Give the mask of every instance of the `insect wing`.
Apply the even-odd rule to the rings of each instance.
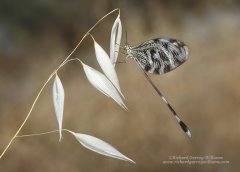
[[[174,39],[164,38],[157,38],[155,39],[149,40],[137,46],[133,47],[132,48],[132,52],[131,56],[135,57],[134,58],[145,71],[150,73],[157,74],[163,74],[171,71],[175,69],[187,60],[188,56],[188,49],[186,45],[182,42],[178,40]]]

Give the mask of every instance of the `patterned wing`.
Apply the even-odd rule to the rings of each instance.
[[[186,45],[182,42],[178,40],[174,39],[164,38],[157,38],[144,42],[137,46],[131,48],[131,55],[140,65],[144,70],[150,73],[157,74],[163,74],[172,71],[186,61],[188,57],[188,49]]]

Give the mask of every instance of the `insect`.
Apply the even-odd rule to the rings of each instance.
[[[144,42],[136,46],[131,46],[127,44],[124,47],[127,52],[128,57],[133,58],[141,68],[144,72],[145,76],[151,85],[155,90],[172,113],[178,123],[182,129],[187,135],[190,139],[191,133],[189,129],[186,124],[182,121],[178,115],[167,100],[155,85],[149,77],[146,72],[153,74],[163,74],[171,71],[175,69],[182,64],[188,59],[188,53],[189,55],[188,47],[182,42],[176,39],[168,38],[156,38]]]
[[[188,56],[188,49],[186,45],[182,42],[178,40],[169,38],[155,38],[157,39],[152,39],[144,42],[137,46],[132,46],[126,45],[125,48],[129,57],[132,58],[137,61],[140,66],[144,71],[155,74],[163,74],[171,71],[175,69],[187,60]]]

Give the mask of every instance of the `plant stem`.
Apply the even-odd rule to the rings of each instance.
[[[39,136],[43,135],[50,134],[57,132],[59,132],[59,130],[54,130],[52,131],[44,132],[40,133],[30,134],[20,135],[16,136],[16,138],[20,138],[27,137]],[[62,130],[64,130],[63,128]]]
[[[26,122],[30,115],[37,101],[43,90],[46,86],[47,84],[51,79],[56,72],[55,70],[49,77],[40,90],[37,95],[27,115],[25,119],[17,131],[11,139],[10,141],[0,156],[0,160],[2,158],[5,153],[8,149],[11,144],[18,134]]]
[[[51,73],[47,80],[43,85],[37,95],[26,117],[22,123],[19,128],[9,142],[3,151],[0,156],[0,160],[1,159],[10,146],[13,141],[17,136],[25,124],[29,117],[32,112],[32,111],[42,92],[46,86],[52,78],[62,66],[66,64],[65,62],[68,60],[77,49],[85,38],[100,22],[105,18],[111,14],[118,10],[120,14],[120,9],[117,8],[113,10],[105,15],[100,19],[89,29],[76,46],[71,52],[65,59],[58,67],[58,68]]]
[[[80,45],[85,38],[87,36],[88,36],[91,31],[105,18],[114,12],[118,10],[120,15],[120,9],[117,8],[113,10],[105,15],[94,24],[85,34],[82,38],[77,45],[67,57],[61,64],[58,69],[62,67],[62,63],[63,65],[71,56],[76,50]]]
[[[48,134],[50,134],[55,133],[60,131],[58,130],[52,130],[54,131],[42,132],[43,133],[30,134],[20,135],[16,136],[16,138],[31,137],[36,136],[40,136]],[[64,129],[63,127],[62,131],[66,131],[71,133],[73,131],[71,131],[67,129]]]

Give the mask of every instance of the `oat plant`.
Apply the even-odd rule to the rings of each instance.
[[[120,9],[115,9],[110,12],[97,21],[85,34],[74,49],[72,51],[65,59],[50,75],[41,88],[24,120],[1,154],[0,159],[1,159],[15,139],[21,137],[27,137],[47,134],[59,132],[59,141],[62,141],[62,131],[66,132],[72,135],[86,148],[100,154],[133,163],[135,162],[121,153],[114,147],[102,140],[93,136],[74,132],[62,127],[64,110],[64,87],[58,75],[58,71],[65,65],[72,61],[78,63],[82,66],[88,80],[95,88],[108,97],[112,98],[120,107],[127,111],[127,107],[124,102],[124,97],[121,91],[117,75],[115,70],[115,66],[117,61],[120,45],[122,33],[122,26],[120,18]],[[151,85],[169,109],[182,129],[190,139],[191,133],[187,125],[183,122],[167,100],[155,85],[149,77],[146,72],[153,74],[163,74],[172,71],[185,62],[188,58],[188,48],[184,43],[176,39],[168,38],[156,38],[144,42],[137,46],[131,46],[127,44],[121,49],[125,49],[127,56],[135,60],[138,65],[142,70],[147,80]],[[19,135],[21,130],[32,113],[37,101],[38,101],[42,92],[52,79],[54,81],[52,90],[53,102],[58,125],[58,130],[35,134]],[[112,27],[110,41],[110,51],[109,56],[106,52],[97,42],[92,35],[91,32],[100,22],[108,16],[115,12],[119,12]],[[102,73],[84,63],[80,58],[72,58],[72,55],[82,43],[87,36],[92,38],[95,51],[96,59],[102,70]]]
[[[124,97],[121,91],[117,75],[114,67],[116,63],[118,55],[119,47],[121,39],[122,31],[122,27],[120,17],[120,9],[115,9],[110,12],[97,21],[85,34],[76,46],[68,56],[63,61],[50,75],[39,91],[31,107],[24,120],[1,154],[0,159],[4,156],[7,150],[8,150],[15,139],[21,137],[27,137],[48,134],[56,132],[59,132],[59,141],[63,140],[62,139],[62,131],[69,133],[75,137],[84,147],[97,153],[107,156],[130,162],[135,164],[135,162],[126,156],[121,153],[115,148],[109,144],[102,140],[93,136],[88,135],[71,131],[62,127],[64,110],[64,88],[62,83],[58,75],[58,71],[65,65],[70,61],[74,61],[78,63],[82,66],[88,80],[95,88],[108,97],[112,98],[118,104],[125,110],[127,110],[127,108],[123,101]],[[49,84],[52,79],[53,81],[53,86],[52,90],[53,102],[57,120],[58,126],[58,130],[35,134],[19,135],[21,130],[32,113],[35,106],[47,84]],[[112,27],[110,42],[110,57],[100,45],[96,42],[94,38],[91,34],[91,31],[104,19],[108,16],[114,13],[114,12],[118,12],[118,15]],[[81,59],[77,58],[72,58],[73,54],[82,43],[87,36],[91,36],[94,46],[95,50],[96,58],[103,72],[104,73],[100,72],[84,63]]]

